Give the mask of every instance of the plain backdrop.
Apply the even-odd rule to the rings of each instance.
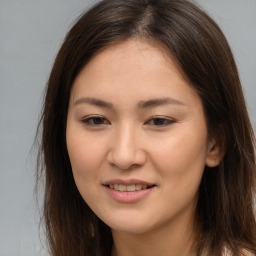
[[[32,147],[41,106],[43,91],[56,53],[66,33],[78,15],[89,6],[96,2],[96,0],[15,0],[0,0],[0,256],[28,256],[47,255],[44,247],[40,242],[38,232],[38,212],[33,193],[35,182],[35,165],[36,149]],[[223,30],[229,41],[237,63],[244,89],[250,115],[255,129],[256,125],[256,25],[256,0],[198,0],[197,2],[216,20]]]

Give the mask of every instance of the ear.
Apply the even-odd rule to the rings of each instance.
[[[208,146],[206,160],[206,166],[211,167],[215,167],[219,165],[223,157],[225,152],[223,143],[219,143],[221,142],[215,138],[213,138],[208,142]]]

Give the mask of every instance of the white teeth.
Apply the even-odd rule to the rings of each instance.
[[[123,192],[124,191],[132,192],[144,189],[147,189],[147,185],[137,184],[128,185],[118,184],[110,184],[109,187],[114,190]]]
[[[127,191],[127,186],[125,185],[119,185],[119,191]]]
[[[131,192],[134,191],[135,191],[135,185],[134,184],[132,185],[127,185],[127,191]]]
[[[140,184],[136,184],[135,187],[136,190],[141,190],[142,189],[142,185]]]

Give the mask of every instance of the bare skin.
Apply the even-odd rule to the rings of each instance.
[[[114,242],[112,256],[149,256],[153,255],[170,256],[187,256],[193,242],[193,229],[196,222],[196,207],[198,196],[198,189],[205,166],[213,167],[219,164],[219,149],[215,142],[214,138],[209,138],[201,99],[196,92],[182,77],[172,59],[168,56],[158,47],[137,39],[132,39],[105,49],[97,55],[85,66],[76,79],[72,88],[68,113],[66,140],[74,177],[76,184],[81,195],[97,216],[101,219],[111,228]],[[142,184],[147,184],[147,188],[142,188]],[[137,184],[138,190],[134,190]]]

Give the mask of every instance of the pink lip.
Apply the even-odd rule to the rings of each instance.
[[[117,184],[126,185],[139,184],[143,185],[152,186],[155,184],[147,182],[141,180],[135,179],[124,180],[118,179],[113,179],[108,181],[107,181],[102,184],[104,185]]]
[[[126,180],[114,179],[115,180],[110,180],[106,182],[103,184],[106,191],[109,196],[116,201],[122,203],[134,203],[139,201],[143,199],[149,195],[156,187],[154,184],[139,180],[135,179]],[[139,190],[131,192],[123,191],[119,191],[112,189],[108,186],[106,186],[110,184],[120,184],[124,185],[139,184],[143,185],[152,186],[146,189]]]

